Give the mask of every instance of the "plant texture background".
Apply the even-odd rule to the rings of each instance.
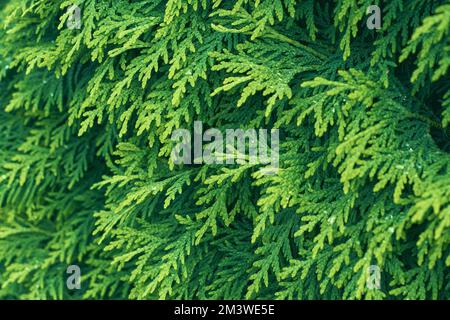
[[[27,299],[179,299],[450,299],[450,287],[450,2],[446,0],[74,0],[2,0],[0,12],[0,297]],[[192,127],[195,120],[216,128],[280,128],[280,169],[277,175],[262,175],[263,165],[174,165],[170,159],[173,130]],[[79,265],[82,275],[81,290],[67,290],[67,266]],[[368,6],[381,7],[382,29],[373,31],[366,26]],[[381,270],[381,289],[367,288],[367,269],[375,265]],[[68,8],[76,4],[81,10],[81,29],[68,29]]]

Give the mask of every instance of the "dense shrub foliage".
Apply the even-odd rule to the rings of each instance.
[[[450,77],[450,2],[446,0],[75,0],[3,0],[0,9],[0,297],[28,299],[115,298],[150,299],[450,299]],[[174,143],[170,137],[177,128],[193,129],[194,120],[216,129],[278,128],[280,132],[279,173],[264,175],[264,164],[174,164],[170,156]],[[66,285],[69,265],[80,266],[81,289],[69,290]],[[381,10],[381,29],[367,28],[367,8],[377,4]],[[381,271],[380,289],[366,286],[372,265]],[[69,28],[72,4],[81,8],[81,28]]]

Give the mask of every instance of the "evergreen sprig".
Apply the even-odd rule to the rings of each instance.
[[[76,0],[72,1],[8,0],[0,5],[0,190],[0,297],[29,299],[114,298],[153,299],[450,299],[450,75],[450,2],[446,0],[235,0],[165,0]],[[178,128],[192,129],[195,120],[223,131],[230,128],[280,128],[280,169],[276,175],[265,175],[260,165],[178,165],[171,162],[172,134]],[[66,283],[68,265],[78,265],[83,273],[81,290],[68,290]],[[367,7],[378,4],[383,15],[380,31],[366,28]],[[381,289],[367,287],[368,269],[375,264],[381,271]],[[81,8],[81,29],[67,28],[72,4]]]

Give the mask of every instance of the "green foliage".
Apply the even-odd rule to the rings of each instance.
[[[450,2],[446,0],[320,0],[241,0],[237,1],[205,0],[77,0],[71,1],[9,0],[0,6],[0,177],[0,297],[31,299],[113,298],[158,299],[450,299],[450,77]],[[173,146],[170,136],[178,128],[192,129],[194,120],[215,128],[280,128],[280,171],[274,175],[264,175],[262,165],[176,165],[169,160]],[[382,29],[368,30],[366,8],[374,3],[382,8]],[[67,266],[79,264],[82,274],[82,290],[67,290]],[[82,9],[81,29],[67,29],[68,8],[74,4]],[[373,264],[381,269],[381,289],[367,288],[368,269]]]

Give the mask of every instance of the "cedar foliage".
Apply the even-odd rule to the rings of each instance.
[[[0,273],[0,298],[45,299],[100,298],[168,299],[450,299],[450,77],[450,2],[446,0],[165,0],[52,0],[3,0],[0,9]],[[170,161],[171,133],[178,128],[192,128],[194,120],[216,128],[280,128],[280,172],[276,175],[264,175],[262,165],[175,165]],[[82,290],[66,289],[67,265],[78,264],[82,272]],[[383,273],[380,291],[366,288],[367,267],[377,264]],[[375,4],[382,9],[382,29],[368,30],[366,8]],[[82,29],[67,29],[67,9],[75,3],[82,9]]]

